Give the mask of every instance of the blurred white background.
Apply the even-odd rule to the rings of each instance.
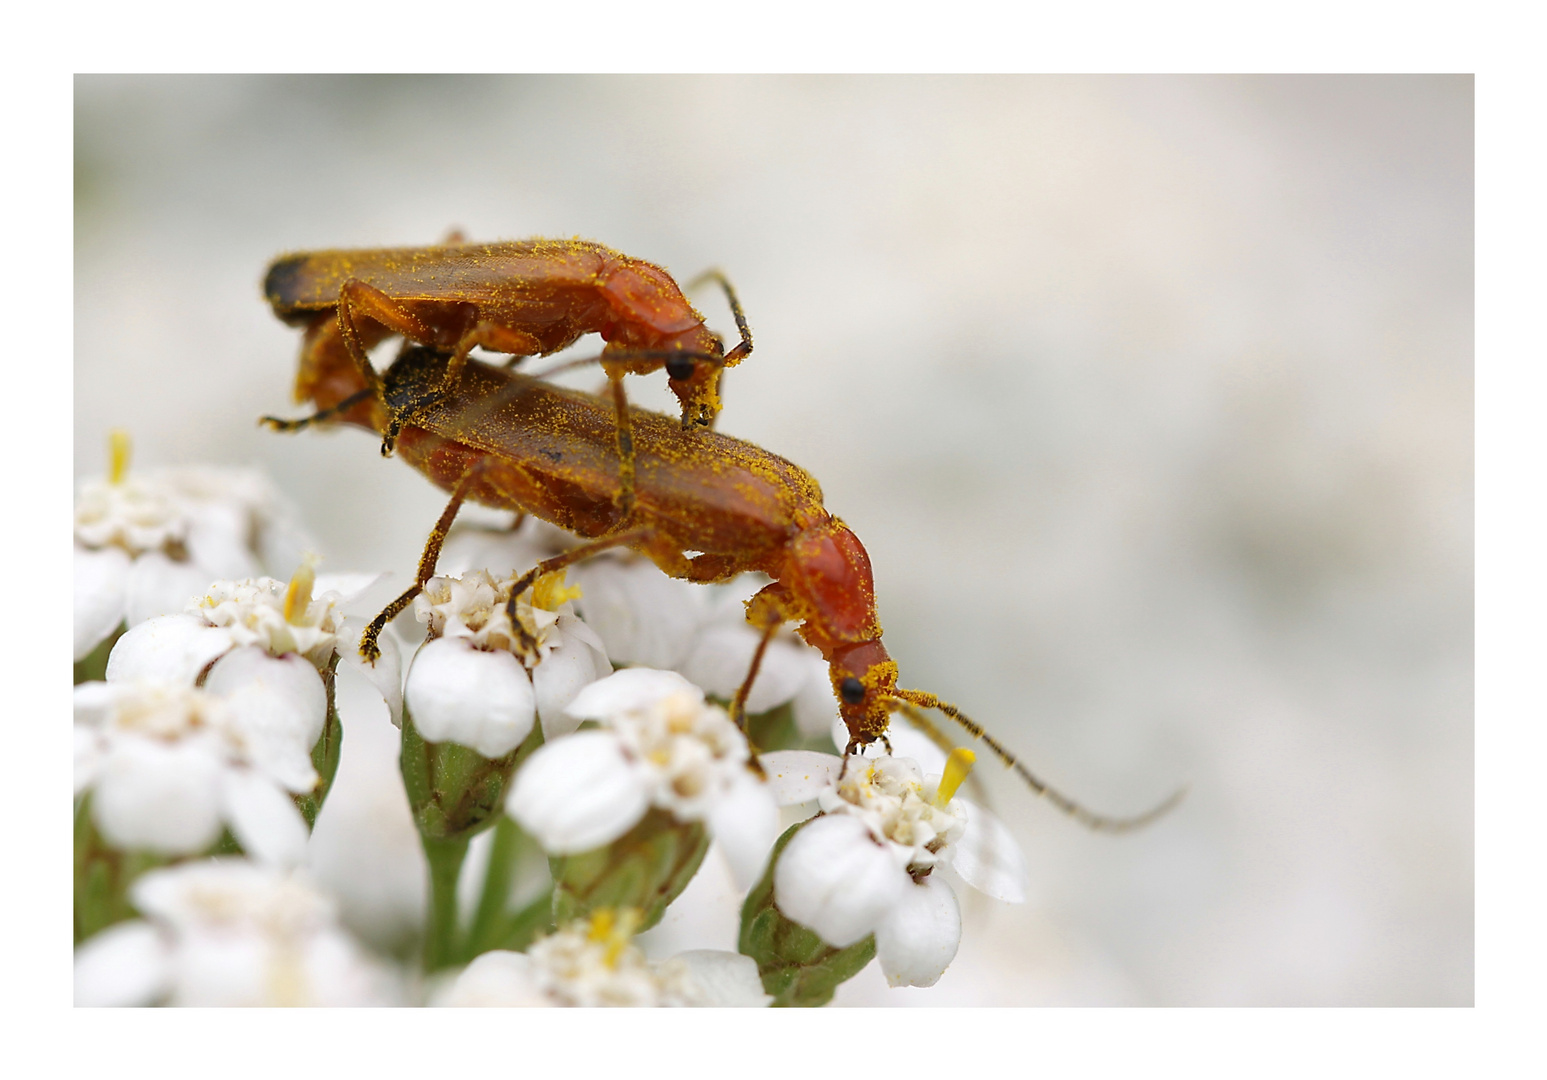
[[[1119,839],[1085,833],[984,762],[996,805],[1027,849],[1035,895],[1025,907],[970,903],[961,956],[933,990],[889,991],[873,968],[845,987],[839,1002],[945,1004],[1470,1004],[1473,999],[1472,454],[1473,102],[1470,78],[80,78],[76,82],[75,471],[102,472],[108,427],[132,430],[138,466],[196,462],[262,465],[299,505],[331,568],[411,571],[444,496],[357,431],[284,437],[256,428],[260,413],[298,414],[288,397],[300,335],[272,318],[258,288],[267,261],[287,249],[434,243],[455,225],[477,240],[579,234],[668,267],[681,281],[717,265],[735,281],[758,341],[754,357],[727,375],[721,427],[805,466],[871,552],[886,640],[908,684],[957,702],[1054,783],[1099,811],[1134,813],[1188,781],[1189,801],[1153,829]],[[360,839],[392,817],[357,778],[392,759],[391,730],[369,710],[345,740],[354,795],[318,840],[358,856],[343,889],[358,927],[385,936],[417,896],[412,838]],[[672,409],[660,377],[630,385],[634,399]],[[712,326],[732,331],[722,300],[698,296]]]

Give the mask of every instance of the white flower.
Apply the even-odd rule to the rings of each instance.
[[[227,825],[248,853],[267,862],[293,864],[304,858],[307,828],[289,793],[308,791],[317,781],[309,760],[293,761],[252,718],[263,709],[262,688],[248,688],[232,699],[174,683],[84,683],[75,689],[75,794],[90,792],[92,821],[113,847],[171,856],[195,854],[209,849]]]
[[[290,510],[263,475],[248,469],[183,468],[130,474],[127,470],[127,439],[115,435],[112,476],[84,481],[76,502],[74,518],[75,550],[75,659],[79,661],[123,623],[132,626],[154,616],[179,610],[214,579],[247,577],[295,559],[302,539]]]
[[[1016,903],[1025,899],[1026,871],[1023,857],[1003,824],[965,799],[953,797],[972,760],[970,752],[957,749],[946,762],[943,776],[926,781],[914,760],[896,757],[850,757],[840,779],[829,783],[816,795],[823,814],[802,827],[783,851],[774,872],[774,902],[785,916],[811,929],[832,947],[843,948],[874,932],[881,968],[892,985],[932,986],[957,952],[961,930],[960,910],[950,885],[930,871],[948,863],[967,883],[998,899]],[[779,784],[783,803],[807,799],[821,769],[789,753],[764,755],[765,767],[784,775]]]
[[[447,1006],[765,1006],[771,999],[763,990],[754,960],[738,954],[716,950],[689,951],[652,965],[619,928],[610,911],[600,912],[591,919],[573,923],[533,943],[525,954],[503,951],[488,952],[475,959],[434,1003]]]
[[[416,617],[428,624],[431,636],[416,654],[408,675],[405,697],[418,732],[429,742],[452,742],[472,748],[485,757],[500,758],[520,745],[531,731],[534,717],[541,717],[547,738],[573,730],[576,725],[562,712],[583,686],[612,670],[597,635],[571,613],[568,603],[574,592],[563,589],[561,577],[539,580],[530,600],[518,598],[517,615],[527,635],[518,635],[510,624],[507,602],[512,580],[497,581],[481,569],[456,578],[432,578],[414,604]]]
[[[326,723],[327,695],[322,678],[335,656],[363,672],[383,695],[394,716],[401,707],[398,654],[393,637],[382,635],[383,657],[373,666],[363,664],[354,645],[361,626],[343,617],[344,596],[329,588],[312,597],[313,574],[306,562],[289,585],[270,578],[214,582],[182,613],[158,616],[130,629],[116,643],[106,666],[109,683],[150,680],[203,686],[229,699],[248,717],[247,735],[256,754],[277,769],[280,757],[290,760],[305,776],[287,770],[288,783],[311,785],[317,780],[310,766],[310,753]]]
[[[146,919],[117,925],[91,938],[75,952],[75,1000],[77,1005],[140,1005],[158,1003],[190,1006],[337,1005],[348,1006],[393,1004],[399,996],[392,973],[367,955],[338,927],[333,905],[298,872],[264,867],[240,859],[220,858],[147,873],[131,888],[131,900]]]
[[[518,772],[507,805],[508,812],[552,854],[576,853],[604,846],[628,832],[652,805],[667,811],[680,821],[703,821],[724,854],[740,887],[747,888],[761,871],[778,830],[777,807],[767,785],[751,770],[747,741],[722,709],[705,703],[703,692],[677,673],[632,667],[585,687],[567,710],[572,718],[602,722],[601,730],[578,732],[540,747]]]

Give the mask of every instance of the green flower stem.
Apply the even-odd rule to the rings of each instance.
[[[503,921],[512,889],[512,879],[521,850],[523,839],[519,826],[507,816],[502,816],[495,826],[481,896],[468,937],[468,952],[471,957],[495,946],[489,944]]]
[[[430,911],[425,943],[424,965],[426,973],[459,964],[457,884],[470,841],[466,838],[432,839],[426,837],[423,845],[429,866],[430,888]]]
[[[120,852],[108,846],[90,820],[89,796],[76,803],[74,833],[74,937],[76,945],[112,925],[134,917],[136,913],[128,898],[129,888],[140,875],[169,861],[163,857],[145,852]]]

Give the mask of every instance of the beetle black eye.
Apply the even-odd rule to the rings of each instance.
[[[695,365],[693,358],[682,356],[673,356],[666,361],[665,365],[669,378],[674,381],[687,381],[694,375]]]
[[[864,684],[857,678],[850,676],[842,680],[839,686],[839,694],[844,704],[855,705],[863,701],[866,693]]]

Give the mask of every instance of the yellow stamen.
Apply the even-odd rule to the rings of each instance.
[[[602,909],[592,913],[588,935],[590,941],[605,945],[604,961],[609,967],[614,966],[622,953],[628,946],[635,931],[642,921],[642,913],[636,908],[625,908],[618,911],[611,909]]]
[[[935,806],[944,807],[955,794],[970,772],[975,762],[975,754],[969,749],[958,747],[949,754],[944,767],[942,778],[938,786],[934,800]]]
[[[318,555],[306,553],[291,579],[286,593],[283,611],[285,621],[292,625],[306,625],[306,615],[312,599],[312,592],[315,582],[315,569],[319,561]]]
[[[131,438],[125,429],[112,429],[109,433],[109,484],[120,485],[127,477],[131,451]]]
[[[566,587],[564,583],[566,571],[561,569],[552,573],[544,575],[537,580],[533,587],[532,607],[555,612],[565,602],[581,598],[583,592],[578,586]]]

